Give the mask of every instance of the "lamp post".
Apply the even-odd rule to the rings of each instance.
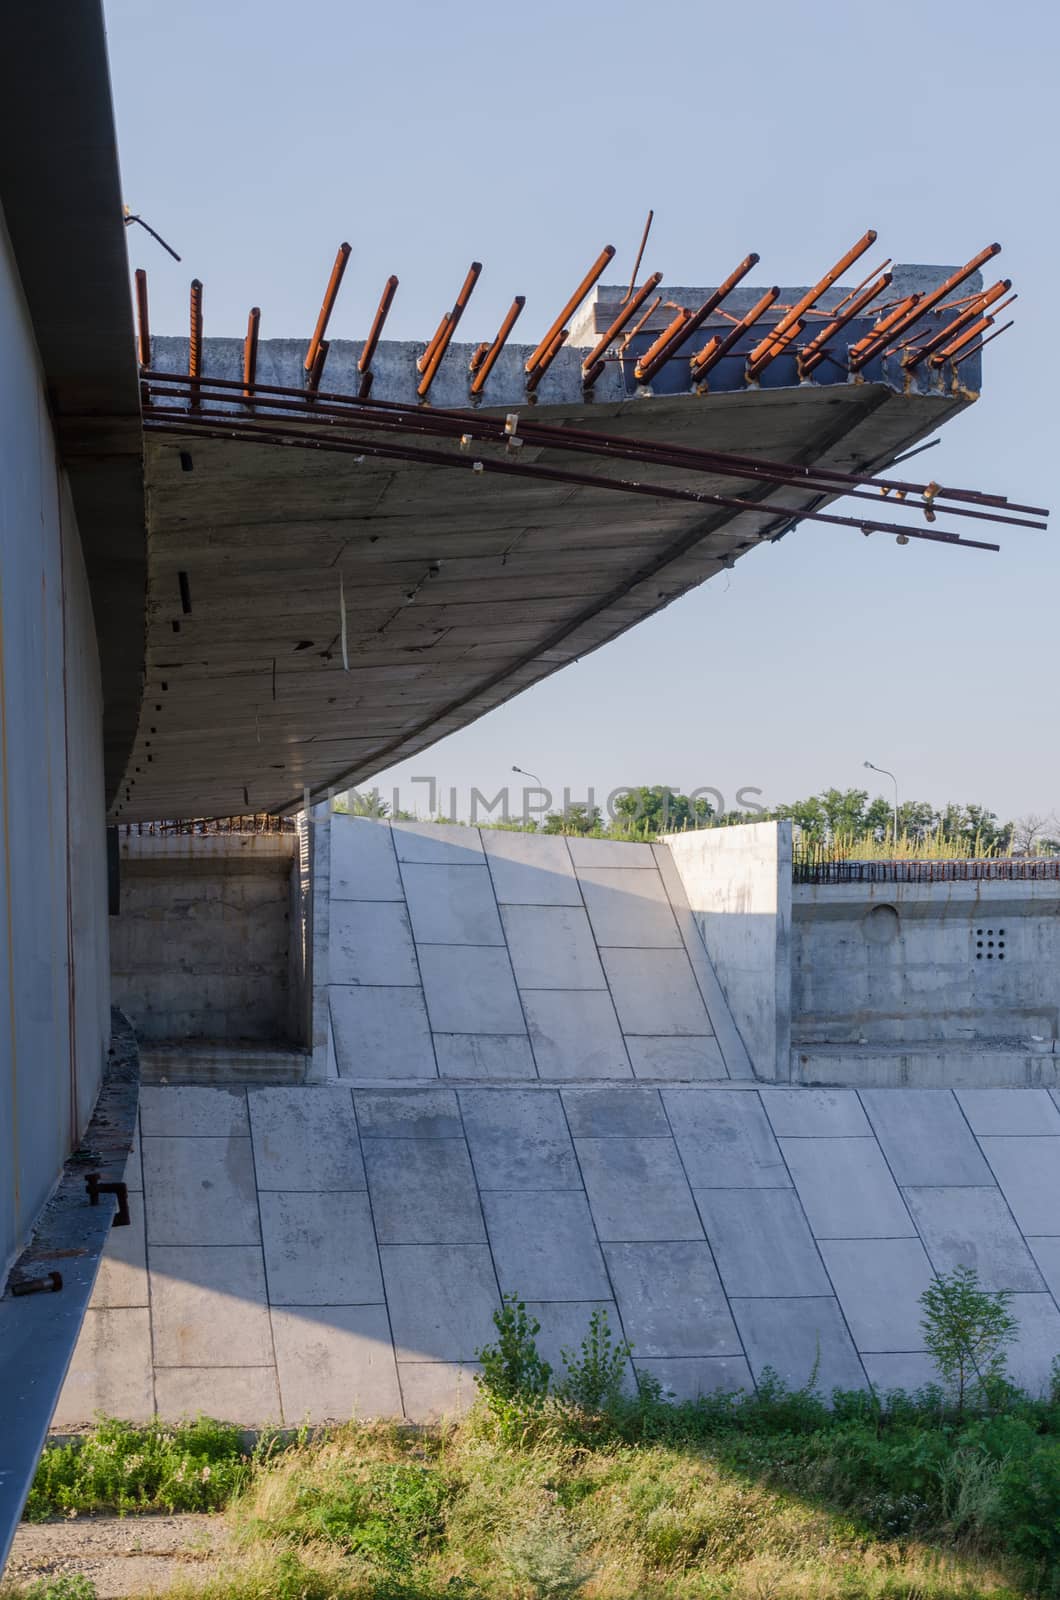
[[[897,849],[899,802],[898,793],[898,784],[896,776],[887,769],[880,768],[866,759],[863,764],[865,768],[870,769],[889,777],[894,785],[893,834],[893,849]]]
[[[511,770],[518,774],[532,778],[540,788],[544,787],[540,779],[534,774],[518,766],[513,764]]]

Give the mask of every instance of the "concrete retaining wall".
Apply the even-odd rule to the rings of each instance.
[[[111,923],[113,1001],[126,1012],[143,1042],[184,1040],[302,1042],[305,1026],[302,1011],[298,835],[291,834],[141,835],[130,833],[121,840],[121,912]]]
[[[790,1050],[791,823],[781,822],[702,830],[669,836],[665,841],[683,883],[699,931],[757,1076],[766,1080],[788,1077]]]
[[[3,220],[0,216],[0,517],[0,1280],[21,1245],[93,1111],[109,1036],[105,812],[102,760],[102,699],[94,620],[78,530],[64,473],[59,466],[36,347]]]

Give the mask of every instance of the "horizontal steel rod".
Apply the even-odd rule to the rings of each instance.
[[[222,412],[175,417],[151,405],[144,410],[153,431],[200,431],[205,424],[215,437],[281,444],[293,448],[311,448],[346,454],[404,460],[414,464],[435,465],[483,473],[514,476],[716,507],[778,520],[797,521],[808,520],[854,528],[866,534],[877,532],[963,547],[997,551],[998,545],[967,539],[946,531],[844,516],[810,509],[769,505],[752,500],[625,479],[602,478],[504,459],[477,458],[461,453],[392,445],[356,438],[340,440],[332,436],[272,429]]]

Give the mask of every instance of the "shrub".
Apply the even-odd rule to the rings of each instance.
[[[492,1314],[498,1337],[496,1342],[475,1352],[483,1370],[475,1378],[487,1406],[506,1438],[516,1438],[540,1412],[548,1398],[552,1374],[551,1366],[541,1358],[536,1345],[536,1336],[540,1330],[540,1323],[527,1312],[525,1304],[514,1293],[503,1296],[501,1307]]]
[[[622,1404],[624,1386],[632,1347],[624,1340],[615,1341],[611,1332],[606,1308],[595,1309],[590,1318],[588,1332],[577,1353],[565,1348],[561,1352],[567,1375],[558,1389],[561,1399],[587,1412],[599,1413],[618,1408]]]
[[[994,1406],[1008,1384],[1004,1349],[1015,1339],[1018,1326],[1009,1309],[1011,1291],[988,1292],[980,1286],[976,1270],[961,1266],[948,1275],[942,1274],[920,1295],[924,1315],[921,1322],[925,1343],[945,1384],[954,1392],[958,1414],[964,1410],[970,1389],[977,1391],[982,1403]]]

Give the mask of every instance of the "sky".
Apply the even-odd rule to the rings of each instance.
[[[1016,325],[985,351],[982,400],[946,427],[926,462],[935,479],[1046,506],[1056,501],[1057,404],[1045,357],[1054,344],[1058,214],[1055,197],[1060,7],[1014,0],[1001,12],[980,0],[892,0],[884,9],[835,0],[758,0],[753,9],[691,0],[587,5],[573,1],[360,4],[360,0],[105,0],[124,196],[183,256],[178,266],[141,229],[130,229],[131,265],[149,268],[153,330],[184,332],[190,277],[203,279],[206,335],[242,336],[251,304],[262,307],[261,337],[309,336],[339,240],[354,247],[329,335],[363,339],[387,275],[401,278],[387,335],[427,341],[473,258],[485,264],[460,337],[491,338],[515,291],[527,294],[523,337],[536,339],[605,242],[617,247],[613,280],[627,282],[648,208],[656,213],[644,265],[672,284],[714,285],[751,249],[758,283],[812,283],[869,226],[880,236],[866,260],[960,264],[994,239],[1005,247],[996,267],[1017,289]],[[1057,717],[1058,535],[1001,530],[1001,555],[895,542],[806,523],[646,622],[375,782],[424,815],[426,788],[409,779],[432,775],[465,816],[472,786],[492,796],[518,764],[574,799],[644,782],[717,789],[729,806],[743,787],[771,805],[828,787],[866,786],[865,759],[896,773],[902,798],[983,803],[1004,816],[1060,810]]]

